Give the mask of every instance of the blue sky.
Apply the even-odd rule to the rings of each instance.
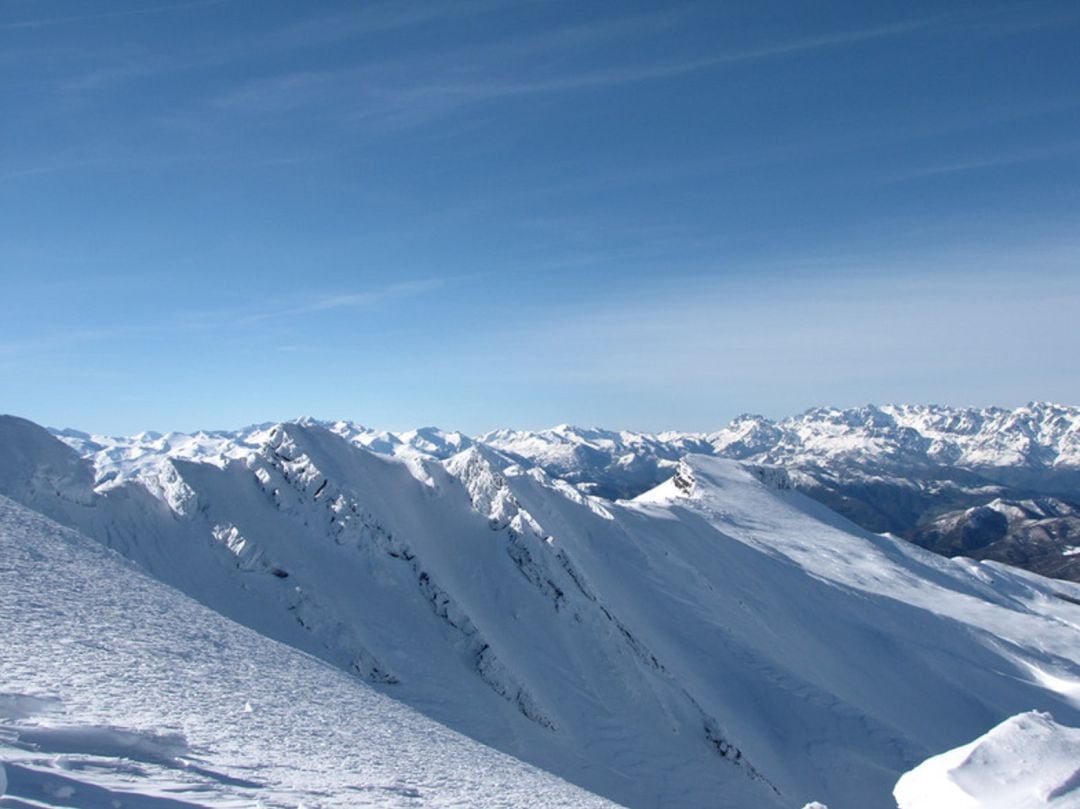
[[[744,411],[780,416],[816,405],[894,401],[1017,405],[1035,398],[1080,403],[1080,8],[1073,2],[815,2],[585,3],[496,0],[367,3],[228,0],[116,2],[0,0],[0,408],[47,424],[107,432],[228,427],[307,414],[397,429],[432,423],[471,431],[566,422],[646,429],[711,429]]]

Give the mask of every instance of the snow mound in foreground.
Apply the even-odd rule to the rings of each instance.
[[[193,807],[197,806],[336,807],[380,806],[603,807],[610,803],[451,731],[326,664],[239,626],[144,574],[104,547],[0,496],[0,639],[0,807]]]
[[[1074,809],[1080,806],[1080,729],[1058,725],[1049,714],[1032,711],[1011,717],[973,742],[929,759],[902,777],[893,792],[901,809]]]

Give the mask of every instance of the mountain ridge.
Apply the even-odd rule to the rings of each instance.
[[[740,414],[720,430],[699,432],[670,430],[654,432],[587,427],[564,424],[541,430],[496,429],[474,436],[430,426],[400,431],[377,430],[348,420],[325,420],[304,416],[282,422],[264,422],[230,430],[200,430],[193,432],[144,432],[129,436],[109,436],[65,428],[48,428],[50,432],[84,452],[123,444],[143,448],[169,441],[245,440],[281,423],[312,424],[330,428],[364,446],[389,438],[395,446],[410,447],[418,453],[445,457],[449,444],[456,451],[476,442],[498,447],[524,441],[561,440],[590,448],[661,444],[677,449],[703,449],[707,444],[728,457],[749,456],[770,448],[773,458],[790,458],[797,447],[820,456],[854,450],[867,451],[874,448],[872,439],[877,439],[882,454],[893,457],[922,448],[927,460],[947,465],[988,466],[1027,466],[1080,468],[1080,407],[1035,401],[1017,408],[889,404],[848,408],[812,407],[797,415],[775,419],[753,414]],[[748,434],[755,435],[755,440],[726,453]],[[911,431],[925,439],[919,447]],[[992,436],[1008,437],[995,445]],[[954,446],[943,445],[951,436]],[[850,428],[846,434],[837,428]]]
[[[498,454],[502,464],[536,467],[589,493],[611,500],[632,498],[671,477],[678,461],[687,454],[710,455],[787,468],[796,487],[873,532],[889,532],[935,551],[992,559],[1060,578],[1080,581],[1080,512],[1080,408],[1035,401],[1019,408],[962,408],[927,405],[869,405],[853,408],[819,407],[779,420],[743,414],[718,431],[649,433],[562,424],[542,431],[498,429],[473,437],[432,427],[397,432],[373,429],[354,422],[300,418],[293,423],[321,426],[361,447],[415,464],[425,459],[444,460],[470,446],[481,445]],[[128,438],[110,438],[63,430],[54,433],[94,463],[99,486],[128,479],[169,456],[220,464],[250,452],[273,425],[265,423],[231,431],[204,431],[193,433],[146,433]],[[1001,532],[985,533],[977,520],[997,500],[1013,508]],[[1057,503],[1055,521],[1048,522],[1024,504],[1048,499]],[[1015,518],[1018,509],[1032,515]]]

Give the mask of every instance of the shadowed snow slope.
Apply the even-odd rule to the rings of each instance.
[[[96,460],[96,488],[86,488],[81,467],[52,494],[13,485],[10,494],[98,539],[224,614],[345,669],[446,725],[628,806],[788,808],[818,799],[829,806],[892,809],[891,790],[899,775],[931,755],[955,747],[1021,710],[1048,710],[1064,722],[1080,724],[1080,587],[988,563],[943,559],[906,543],[866,533],[794,490],[782,471],[695,455],[671,462],[675,477],[632,501],[602,501],[480,443],[421,440],[438,445],[445,458],[403,451],[391,457],[369,451],[348,428],[305,421],[261,428],[208,450],[147,453],[135,446],[114,450],[137,458]],[[48,445],[49,469],[65,469],[62,454],[30,423],[12,419],[6,434],[19,445]],[[0,475],[0,482],[40,477],[30,453],[8,455],[29,466]]]
[[[325,664],[236,625],[149,577],[100,545],[0,497],[0,591],[5,595],[0,617],[0,773],[0,806],[134,807],[245,806],[287,807],[426,806],[608,806],[607,802],[450,731]]]
[[[1080,806],[1080,729],[1058,725],[1048,713],[1028,712],[1010,718],[973,742],[930,759],[902,777],[894,789],[900,809],[1074,809]]]

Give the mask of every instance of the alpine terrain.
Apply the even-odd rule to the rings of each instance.
[[[1053,577],[1080,581],[1080,408],[1038,403],[1015,409],[920,406],[870,406],[846,410],[822,408],[776,422],[759,416],[741,416],[719,432],[704,434],[667,433],[658,435],[560,427],[540,432],[496,431],[480,439],[517,459],[537,465],[603,497],[632,497],[664,480],[683,453],[695,452],[786,468],[796,488],[871,531],[892,533],[938,553],[1004,562]]]
[[[144,776],[162,784],[154,799],[177,801],[173,787],[216,795],[260,795],[267,805],[508,804],[584,805],[605,799],[630,807],[896,807],[892,789],[903,773],[1030,710],[1065,728],[1080,726],[1080,587],[996,562],[940,556],[894,535],[868,531],[819,503],[885,468],[899,471],[883,491],[910,491],[913,504],[932,501],[931,469],[953,469],[938,488],[982,497],[1000,488],[1066,486],[1076,445],[1075,411],[1041,406],[1021,412],[1050,425],[1036,437],[1057,454],[1017,441],[1033,460],[988,483],[999,449],[976,451],[992,427],[939,422],[924,409],[817,410],[787,424],[744,419],[715,435],[649,435],[558,428],[542,433],[497,432],[477,439],[432,429],[393,433],[309,419],[224,432],[108,438],[46,429],[16,417],[0,417],[1,572],[17,607],[3,613],[4,758],[11,782],[57,794],[84,781],[114,794]],[[1055,783],[1056,796],[1080,795],[1078,776]]]

